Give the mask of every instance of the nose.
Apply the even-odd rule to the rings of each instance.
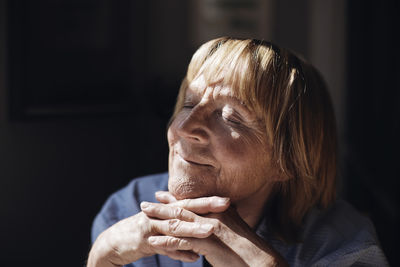
[[[189,141],[198,144],[208,144],[210,140],[211,133],[210,126],[210,117],[208,114],[207,107],[203,105],[199,104],[192,109],[187,111],[182,112],[182,114],[176,118],[176,123],[172,123],[176,125],[176,133]]]

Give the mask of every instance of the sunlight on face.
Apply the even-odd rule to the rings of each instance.
[[[179,199],[215,195],[231,197],[232,201],[239,201],[260,194],[269,188],[275,174],[271,166],[270,151],[263,125],[258,118],[255,112],[243,105],[241,101],[234,97],[231,88],[220,84],[214,85],[208,85],[201,76],[190,84],[186,93],[184,105],[181,111],[177,114],[168,131],[168,139],[170,151],[169,156],[169,190]]]

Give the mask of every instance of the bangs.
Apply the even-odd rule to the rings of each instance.
[[[249,109],[254,111],[262,122],[271,147],[271,164],[277,168],[282,181],[277,181],[274,187],[275,193],[274,198],[276,211],[271,218],[271,230],[285,240],[296,240],[295,233],[300,228],[302,219],[310,208],[316,205],[321,208],[326,208],[335,200],[336,152],[336,129],[334,113],[327,89],[323,79],[315,68],[288,50],[280,48],[268,42],[252,39],[245,40],[226,37],[222,37],[203,44],[194,54],[188,67],[187,73],[181,84],[174,112],[169,123],[171,123],[184,106],[186,92],[191,83],[201,75],[207,85],[216,85],[229,86],[232,92],[232,96],[236,98]]]
[[[260,95],[263,91],[265,95],[265,89],[259,88],[260,73],[264,73],[270,63],[272,56],[271,49],[264,46],[257,45],[251,40],[234,40],[225,38],[221,38],[209,42],[205,44],[195,53],[189,66],[186,78],[188,86],[194,79],[202,75],[207,84],[215,84],[219,83],[225,85],[230,86],[234,97],[245,104],[249,109],[256,110],[261,110]]]

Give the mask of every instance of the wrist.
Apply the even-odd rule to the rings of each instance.
[[[87,267],[118,267],[123,265],[119,265],[113,264],[110,260],[110,256],[111,256],[104,241],[99,237],[95,242],[92,247],[89,253],[87,264]]]

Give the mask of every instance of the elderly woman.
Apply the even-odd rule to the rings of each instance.
[[[192,58],[180,89],[175,109],[168,128],[169,156],[169,172],[135,179],[126,187],[110,197],[94,221],[92,236],[94,243],[89,255],[88,266],[208,266],[348,266],[353,264],[379,266],[388,265],[379,246],[372,224],[343,201],[335,199],[336,152],[335,121],[332,106],[322,78],[314,68],[288,51],[263,41],[220,38],[208,42],[199,48]]]

